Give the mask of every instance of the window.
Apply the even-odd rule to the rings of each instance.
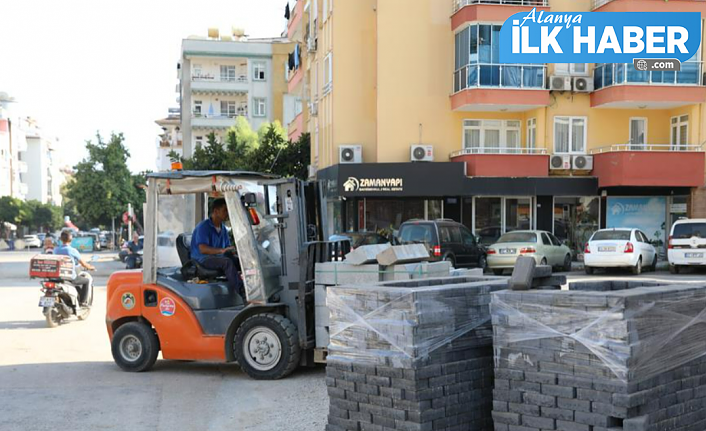
[[[588,68],[587,63],[555,63],[555,75],[575,75],[584,76],[588,75]]]
[[[558,154],[585,154],[586,150],[586,129],[587,117],[568,117],[558,116],[554,118],[554,152]]]
[[[253,101],[254,107],[254,111],[253,116],[263,117],[266,116],[266,99],[264,98],[254,98]]]
[[[237,116],[237,102],[233,101],[222,101],[220,102],[221,110],[221,116],[233,117]]]
[[[455,34],[455,57],[454,92],[471,87],[499,87],[532,88],[545,88],[545,67],[541,65],[501,65],[499,61],[500,30],[502,25],[480,24],[472,24]]]
[[[266,79],[266,63],[262,62],[254,62],[253,67],[253,78],[254,80],[263,81]]]
[[[193,78],[200,78],[202,74],[202,68],[201,64],[193,64]]]
[[[464,149],[470,149],[477,153],[495,153],[516,152],[520,147],[520,120],[464,120],[463,127],[464,129],[463,142]]]
[[[313,99],[314,101],[318,101],[319,88],[318,85],[318,62],[314,62],[313,67]]]
[[[198,100],[195,100],[194,102],[193,113],[196,116],[201,116],[202,114],[202,101]]]
[[[203,141],[203,136],[196,136],[195,139],[196,146],[198,146],[202,145]]]
[[[552,243],[552,245],[557,246],[561,246],[561,241],[552,234],[550,232],[548,235]]]
[[[639,150],[644,149],[647,141],[647,118],[630,118],[630,146],[632,150]]]
[[[527,121],[527,139],[526,146],[528,150],[532,150],[536,148],[536,130],[537,122],[536,118],[532,118]]]
[[[236,67],[234,66],[221,65],[220,68],[220,77],[221,81],[235,81],[236,79]]]
[[[553,245],[552,244],[550,239],[546,233],[542,233],[541,235],[543,244],[549,246]]]
[[[323,6],[322,10],[323,16],[323,21],[326,22],[328,18],[328,4],[330,0],[323,0]]]
[[[332,83],[332,55],[330,52],[324,59],[323,71],[324,75],[324,85],[322,91],[322,95],[326,95],[331,91]]]
[[[295,105],[294,114],[295,116],[299,115],[302,111],[302,102],[301,98],[297,98],[296,97],[294,107]]]
[[[672,149],[677,150],[685,150],[688,143],[688,115],[684,115],[680,116],[676,116],[671,118],[671,135],[670,142]]]
[[[461,228],[461,232],[463,239],[463,243],[466,245],[476,245],[476,241],[475,238],[471,232],[465,226]]]

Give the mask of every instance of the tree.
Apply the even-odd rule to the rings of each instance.
[[[127,161],[130,155],[124,144],[124,138],[122,134],[112,134],[108,142],[103,141],[101,135],[97,134],[95,143],[87,141],[86,146],[89,156],[80,162],[75,168],[76,172],[74,181],[67,185],[67,196],[83,221],[92,227],[97,225],[109,226],[112,219],[120,216],[127,208],[129,202],[137,210],[141,210],[145,198],[143,190],[137,187],[136,181],[127,166]]]
[[[30,226],[33,230],[42,231],[52,231],[60,228],[63,223],[63,210],[61,207],[53,205],[49,203],[43,204],[38,201],[35,200],[26,202],[27,214],[27,219],[24,224]]]
[[[21,225],[30,219],[30,212],[26,204],[22,200],[8,196],[0,197],[0,232],[4,232],[5,237],[9,236],[5,230],[5,223],[10,223],[16,225]]]
[[[296,142],[290,142],[285,147],[279,157],[273,169],[273,173],[285,177],[295,177],[303,180],[307,179],[309,174],[308,169],[310,158],[310,133],[303,133]]]

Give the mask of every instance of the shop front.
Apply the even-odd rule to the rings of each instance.
[[[325,185],[329,234],[358,231],[373,231],[391,237],[403,222],[412,219],[451,219],[462,223],[474,232],[484,244],[492,244],[505,232],[524,229],[540,229],[552,232],[566,241],[575,251],[574,256],[579,255],[588,236],[599,227],[601,199],[598,195],[596,179],[591,177],[529,177],[521,178],[499,177],[467,177],[465,163],[392,163],[336,165],[318,172]]]

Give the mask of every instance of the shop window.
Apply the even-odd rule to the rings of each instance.
[[[587,117],[578,117],[556,116],[554,119],[554,152],[558,154],[586,154],[586,137],[587,129],[586,125],[587,121]]]
[[[581,255],[585,247],[585,244],[594,232],[599,229],[600,203],[600,197],[558,197],[554,199],[554,214],[553,235],[561,242],[565,242],[567,246],[571,249],[574,257]]]
[[[400,200],[386,199],[365,199],[364,222],[359,222],[367,231],[376,232],[383,230],[395,231],[405,221],[412,219],[425,219],[425,201],[421,199]]]
[[[480,237],[481,244],[493,244],[502,235],[502,198],[489,198],[483,197],[481,198],[476,198],[474,203],[475,211],[475,234]]]
[[[527,198],[520,199],[512,198],[505,198],[505,232],[508,232],[516,230],[527,230],[532,228],[531,223],[531,199]]]
[[[430,220],[434,220],[443,218],[442,201],[440,200],[428,200],[426,202],[427,208],[427,212],[426,219]]]

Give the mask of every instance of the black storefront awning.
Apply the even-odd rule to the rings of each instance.
[[[318,172],[318,179],[324,180],[327,197],[438,197],[471,196],[592,196],[598,195],[598,182],[596,177],[467,177],[465,163],[457,162],[436,162],[432,163],[373,163],[333,165]]]

